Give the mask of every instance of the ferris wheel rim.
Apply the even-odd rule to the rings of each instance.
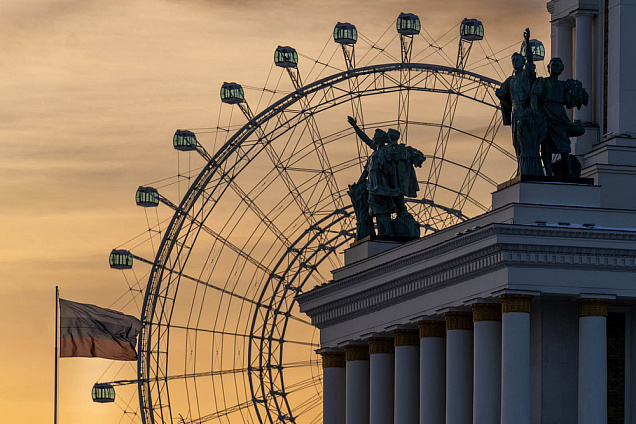
[[[148,382],[150,375],[150,356],[151,352],[148,348],[151,344],[153,332],[147,330],[147,325],[153,324],[152,320],[157,302],[157,294],[160,290],[164,272],[168,268],[164,265],[175,247],[176,237],[183,229],[185,223],[184,219],[203,190],[209,184],[219,167],[263,122],[267,122],[283,110],[299,101],[300,97],[305,97],[317,91],[325,84],[330,86],[354,77],[362,75],[402,70],[406,68],[413,70],[425,70],[444,73],[470,79],[486,84],[492,88],[500,83],[495,80],[475,73],[446,66],[415,63],[391,63],[393,64],[374,65],[334,74],[312,83],[287,95],[264,110],[240,128],[234,134],[214,155],[199,174],[182,199],[177,210],[174,214],[162,239],[154,261],[143,303],[142,315],[144,326],[139,343],[139,356],[138,365],[139,391],[140,404],[144,412],[142,416],[145,422],[145,411],[148,404],[152,411],[152,402],[149,387],[145,397],[141,381]],[[449,90],[421,90],[444,93],[463,95],[459,92],[453,92]],[[481,101],[487,105],[497,108],[495,104]],[[381,94],[389,91],[379,91],[371,94]],[[154,298],[150,305],[150,297],[154,291]],[[203,185],[198,188],[197,183],[202,181]],[[148,307],[153,311],[148,316]],[[166,249],[166,240],[170,246]],[[144,355],[147,361],[143,364]],[[209,172],[209,177],[203,176]],[[158,284],[152,284],[153,279]],[[153,417],[150,422],[155,422]],[[159,278],[154,278],[158,274]],[[150,320],[145,319],[150,316]]]

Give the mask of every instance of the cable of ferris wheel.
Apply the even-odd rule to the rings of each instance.
[[[182,277],[194,282],[214,289],[218,291],[237,298],[246,302],[253,304],[258,307],[266,309],[270,309],[266,305],[260,304],[251,299],[220,287],[208,282],[203,281],[194,277],[188,275],[184,273],[165,266],[158,265],[153,262],[146,259],[133,254],[133,258],[151,265],[157,266],[162,269],[169,272],[171,274],[175,274],[180,277]],[[305,320],[292,316],[289,318],[311,326],[311,323]],[[159,323],[155,323],[152,325],[159,325]]]
[[[501,74],[499,70],[495,65],[495,63],[499,65],[499,60],[495,58],[491,60],[488,60],[488,63],[491,64],[493,69],[497,75],[498,78],[502,80],[504,79],[504,75]],[[484,54],[485,58],[490,59],[487,52],[486,51],[481,43],[478,43],[481,49]],[[474,62],[473,65],[476,63],[478,62]]]
[[[424,40],[428,43],[428,46],[423,49],[414,56],[413,56],[412,60],[415,61],[419,55],[423,53],[430,48],[440,50],[444,48],[439,46],[439,42],[447,35],[461,24],[462,21],[459,21],[458,23],[450,27],[446,32],[436,39],[435,39],[424,29],[427,34],[431,39],[432,41],[427,40],[420,32],[420,34]],[[456,37],[445,44],[446,46],[450,42],[457,39]]]
[[[305,78],[309,79],[317,64],[321,64],[325,68],[327,67],[338,70],[339,72],[343,72],[343,70],[334,66],[330,65],[331,58],[333,57],[333,53],[329,60],[325,63],[320,61],[320,59],[326,48],[330,43],[332,39],[331,33],[327,39],[327,40],[319,54],[317,59],[314,59],[309,56],[299,52],[298,55],[303,57],[313,62],[313,64]]]
[[[286,343],[304,346],[319,348],[319,345],[309,342],[294,340],[279,338],[268,337],[268,338],[261,337],[248,334],[228,332],[219,330],[215,330],[209,329],[172,324],[165,324],[157,323],[156,325],[159,327],[173,328],[177,329],[211,334],[223,336],[246,338],[260,340],[266,340],[284,344]]]
[[[389,30],[395,26],[396,20],[393,20],[379,38],[374,42],[369,38],[365,34],[358,31],[358,37],[363,41],[367,43],[371,47],[358,61],[361,65],[364,60],[371,50],[376,49],[383,51],[387,48],[386,47],[382,48],[378,47],[378,44],[380,41]],[[395,61],[398,62],[398,60],[387,53],[385,53]],[[390,44],[390,42],[386,45]]]
[[[106,382],[113,386],[124,386],[142,383],[146,383],[150,381],[166,381],[187,379],[223,375],[247,373],[257,371],[267,370],[272,367],[264,367],[261,369],[257,369],[253,367],[246,367],[244,368],[232,369],[208,371],[196,373],[190,373],[178,374],[141,380],[137,379],[117,380]],[[303,368],[318,364],[318,360],[307,360],[305,361],[298,361],[276,366],[275,368],[281,370],[288,369]]]

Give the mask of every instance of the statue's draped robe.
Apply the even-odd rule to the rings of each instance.
[[[537,94],[539,109],[545,118],[547,128],[545,137],[542,141],[541,148],[544,153],[571,153],[571,148],[569,137],[579,136],[584,133],[583,127],[572,122],[566,112],[564,105],[566,102],[567,81],[554,80],[550,78],[539,78],[535,82],[532,88],[532,94]]]

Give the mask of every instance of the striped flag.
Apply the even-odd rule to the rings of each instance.
[[[141,322],[135,317],[105,308],[59,299],[60,311],[60,357],[98,357],[107,359],[127,361],[137,360],[137,354],[135,350],[136,340],[141,328]]]

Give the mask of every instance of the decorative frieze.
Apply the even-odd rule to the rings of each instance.
[[[530,307],[533,296],[520,294],[504,294],[499,296],[501,300],[501,312],[506,313],[515,312],[530,313]]]
[[[394,338],[394,347],[403,346],[419,346],[418,330],[404,329],[393,330]]]
[[[593,317],[591,316],[607,317],[608,311],[607,313],[608,299],[598,298],[582,298],[578,300],[579,317]]]
[[[345,352],[325,352],[321,353],[322,359],[322,369],[329,368],[345,368]]]
[[[583,229],[501,224],[493,224],[437,245],[357,273],[310,292],[301,295],[297,298],[301,304],[314,299],[329,295],[334,295],[345,289],[353,291],[348,296],[339,296],[336,300],[320,304],[310,310],[306,310],[313,324],[320,328],[377,311],[426,294],[508,267],[559,269],[568,269],[606,272],[613,269],[623,271],[636,272],[636,249],[615,249],[607,247],[586,245],[569,245],[541,244],[538,238],[533,244],[495,242],[488,246],[460,256],[447,255],[461,247],[498,235],[586,240],[602,242],[616,240],[636,240],[636,232],[630,232],[601,229]],[[412,266],[419,263],[423,265],[417,269]],[[391,277],[398,272],[400,277]]]
[[[473,326],[472,313],[465,311],[451,311],[444,313],[444,314],[447,331],[454,330],[472,330]]]
[[[369,354],[373,355],[374,354],[394,354],[394,342],[393,338],[383,337],[373,337],[368,339],[369,345]]]
[[[345,347],[345,361],[369,361],[369,347],[366,345],[349,345]]]
[[[488,321],[500,321],[502,320],[501,316],[502,310],[501,304],[497,303],[476,303],[471,305],[473,312],[473,322]]]
[[[441,338],[445,338],[446,334],[446,325],[445,321],[424,320],[418,322],[419,332],[419,338],[436,337]]]

